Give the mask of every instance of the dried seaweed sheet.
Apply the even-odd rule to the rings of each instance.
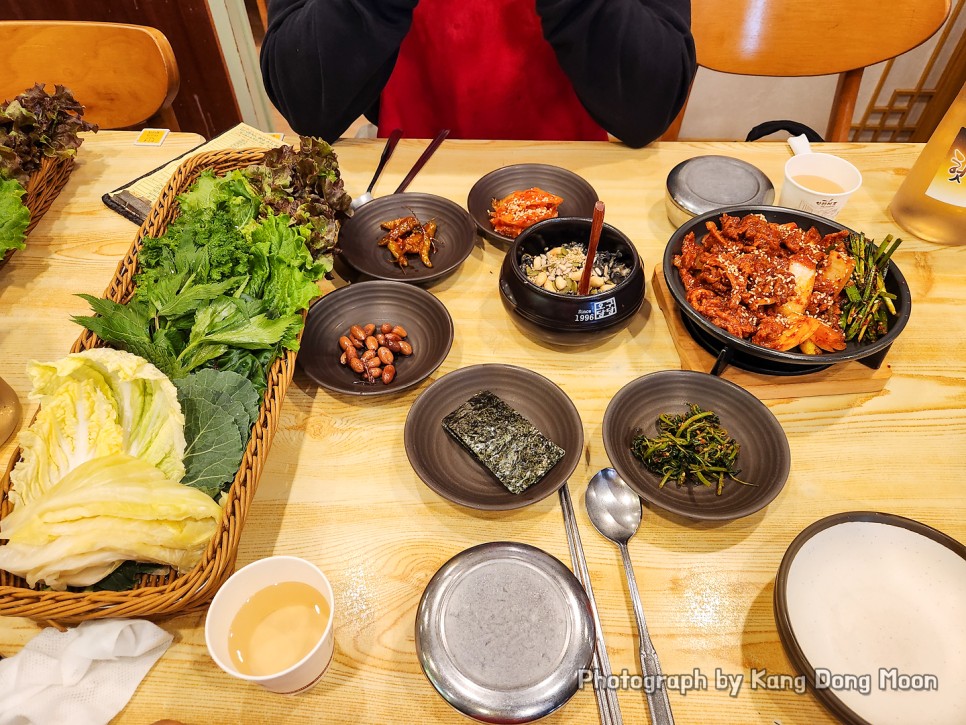
[[[442,423],[447,432],[458,441],[512,493],[519,494],[542,478],[565,454],[564,450],[547,438],[524,417],[492,392],[485,390],[476,394],[444,418]]]

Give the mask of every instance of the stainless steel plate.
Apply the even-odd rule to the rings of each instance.
[[[677,227],[694,217],[721,207],[741,205],[771,205],[774,199],[774,186],[768,177],[756,167],[739,159],[714,155],[708,155],[690,158],[675,166],[668,175],[666,185],[666,205],[669,218]]]
[[[594,630],[588,597],[570,570],[554,557],[531,545],[509,542],[494,542],[467,549],[445,563],[430,581],[419,604],[416,623],[417,656],[429,680],[446,701],[463,714],[488,723],[525,723],[544,717],[565,704],[579,687],[579,670],[589,667],[594,647]]]

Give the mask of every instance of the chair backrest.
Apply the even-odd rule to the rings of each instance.
[[[825,138],[830,141],[847,141],[853,113],[864,68],[895,57],[923,43],[941,27],[950,10],[950,0],[691,0],[692,26],[699,66],[725,73],[759,76],[783,77],[840,74]],[[683,110],[663,139],[676,139],[683,116]]]
[[[68,87],[78,102],[85,106],[85,119],[106,129],[129,128],[140,124],[156,115],[172,130],[179,128],[170,105],[178,92],[180,80],[173,51],[166,37],[155,28],[113,23],[57,21],[0,21],[0,46],[3,50],[4,69],[0,76],[0,100],[9,100],[39,82],[49,86],[59,84]]]

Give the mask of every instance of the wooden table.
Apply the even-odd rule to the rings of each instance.
[[[828,723],[832,718],[811,693],[750,688],[751,672],[796,675],[778,640],[772,606],[774,577],[787,546],[804,527],[829,514],[851,510],[876,510],[909,516],[966,541],[966,504],[959,467],[966,453],[966,320],[961,306],[966,280],[966,247],[942,246],[906,237],[895,258],[910,284],[914,301],[911,321],[889,354],[892,375],[881,392],[777,398],[767,402],[786,430],[794,463],[780,497],[756,515],[721,525],[695,524],[649,507],[630,547],[650,629],[666,674],[700,673],[708,678],[708,689],[670,696],[678,723]],[[514,540],[539,546],[570,565],[561,512],[556,496],[515,512],[483,514],[442,500],[416,477],[404,454],[402,430],[408,409],[432,381],[397,396],[361,399],[328,394],[299,372],[288,394],[278,431],[240,544],[238,565],[273,554],[294,554],[313,560],[330,576],[337,595],[336,655],[331,670],[318,688],[290,700],[229,678],[208,659],[203,638],[203,614],[181,616],[163,622],[176,641],[141,685],[118,722],[143,723],[166,717],[189,723],[282,722],[390,723],[467,722],[436,695],[414,656],[414,618],[420,595],[432,575],[451,556],[483,541]],[[650,281],[645,306],[631,324],[608,343],[590,350],[559,352],[527,340],[511,323],[498,298],[496,283],[502,251],[481,240],[458,272],[430,288],[447,306],[456,324],[455,346],[432,380],[466,365],[501,360],[534,369],[560,385],[572,398],[583,420],[586,451],[570,482],[614,672],[638,673],[636,631],[617,548],[595,533],[584,512],[583,493],[591,474],[608,464],[601,439],[601,420],[608,401],[624,384],[645,373],[681,366]],[[0,273],[0,373],[24,397],[28,388],[23,366],[29,358],[54,359],[66,353],[79,330],[67,318],[86,309],[75,292],[102,293],[136,228],[100,204],[100,195],[185,148],[192,139],[174,133],[161,149],[132,148],[128,134],[102,133],[84,142],[72,180],[27,243]],[[736,156],[759,166],[779,187],[788,150],[784,143],[669,143],[634,151],[617,144],[447,141],[411,187],[464,203],[474,180],[501,165],[544,161],[584,175],[607,203],[607,220],[631,236],[651,271],[673,230],[664,212],[664,181],[669,169],[686,158],[708,153]],[[920,148],[914,144],[827,145],[856,164],[866,179],[839,219],[878,239],[897,229],[886,212],[889,201]],[[381,142],[346,140],[337,145],[346,187],[357,194],[365,188],[382,148]],[[426,143],[404,140],[377,187],[377,195],[394,189]],[[597,723],[594,698],[588,687],[546,723]],[[0,620],[0,654],[11,656],[38,630],[27,620]],[[619,693],[626,723],[647,723],[644,699],[638,691]],[[716,688],[715,673],[743,675],[746,683],[735,698]]]

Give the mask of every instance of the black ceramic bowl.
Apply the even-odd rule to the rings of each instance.
[[[758,511],[777,497],[786,482],[791,462],[789,444],[779,421],[764,404],[748,391],[729,381],[706,373],[682,370],[668,370],[648,374],[626,384],[607,405],[602,424],[602,436],[608,459],[627,484],[649,503],[693,520],[716,521],[733,520]],[[727,480],[720,496],[715,489],[699,484],[660,484],[661,476],[650,471],[631,451],[631,443],[639,433],[651,437],[657,435],[656,420],[664,413],[679,414],[687,411],[689,402],[718,414],[722,425],[740,446],[737,462],[741,478],[753,486]]]
[[[663,260],[664,275],[669,289],[678,307],[701,331],[722,345],[755,358],[791,365],[807,366],[824,365],[865,358],[885,350],[893,343],[908,322],[911,306],[911,294],[905,279],[895,262],[891,261],[885,281],[886,289],[896,295],[895,306],[897,314],[890,318],[888,333],[876,341],[863,343],[849,342],[844,350],[816,355],[790,351],[777,351],[734,336],[710,322],[686,301],[684,287],[677,269],[673,264],[673,257],[680,253],[683,240],[688,233],[693,231],[699,243],[707,233],[706,221],[718,223],[722,214],[741,217],[750,214],[761,214],[767,221],[779,224],[793,222],[805,230],[814,226],[822,235],[850,229],[834,221],[814,214],[782,207],[764,206],[723,207],[696,217],[679,227],[671,237],[666,247]]]
[[[413,469],[424,483],[443,497],[462,505],[479,510],[509,510],[529,505],[555,493],[572,475],[583,454],[583,429],[578,411],[566,393],[548,378],[522,367],[498,363],[467,366],[446,374],[431,384],[411,406],[404,428],[404,447]],[[459,443],[442,426],[442,419],[481,390],[488,390],[502,399],[544,435],[567,452],[544,477],[519,494],[511,493]]]
[[[645,278],[641,259],[634,245],[628,237],[611,225],[604,223],[597,251],[620,252],[622,260],[631,268],[630,274],[618,285],[606,292],[581,296],[554,293],[529,283],[521,267],[523,254],[537,255],[562,244],[589,240],[592,219],[561,217],[540,222],[525,230],[514,242],[503,259],[499,282],[501,298],[511,317],[524,331],[552,344],[567,346],[588,344],[616,333],[639,310],[644,298]]]
[[[348,395],[372,396],[399,393],[416,386],[432,374],[447,357],[454,339],[453,322],[445,306],[431,293],[417,286],[394,281],[379,280],[354,283],[330,292],[312,306],[307,317],[297,363],[314,382],[332,392]],[[396,379],[386,386],[380,382],[368,383],[341,362],[338,341],[352,325],[381,324],[386,321],[406,328],[413,351],[409,356],[396,356]]]
[[[359,208],[341,227],[338,244],[341,259],[358,272],[370,278],[422,284],[437,280],[456,270],[470,254],[477,240],[473,223],[465,209],[448,199],[430,194],[408,192],[377,198]],[[408,266],[400,267],[386,248],[378,246],[378,242],[387,232],[379,226],[383,222],[414,214],[423,222],[433,219],[437,222],[436,249],[430,254],[431,268],[424,266],[418,255],[408,255]]]
[[[514,192],[536,187],[561,197],[563,201],[558,209],[558,217],[580,217],[592,215],[598,196],[593,187],[583,178],[567,169],[545,164],[528,163],[502,167],[485,175],[474,184],[468,195],[467,208],[480,233],[490,241],[506,246],[512,245],[513,239],[494,230],[489,215],[494,199],[500,199]]]

